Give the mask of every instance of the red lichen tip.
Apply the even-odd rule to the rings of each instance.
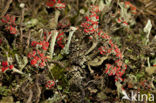
[[[4,67],[7,67],[8,66],[8,62],[7,61],[3,61],[1,65]]]
[[[49,80],[49,82],[48,80],[45,86],[47,89],[50,89],[54,87],[55,83],[53,80]]]
[[[4,72],[8,70],[8,67],[3,67],[1,68],[2,72]]]
[[[10,64],[9,69],[13,69],[14,67],[15,66],[11,65]]]
[[[34,66],[37,62],[37,60],[36,59],[32,59],[30,63],[32,63],[30,64]]]
[[[65,4],[60,1],[62,0],[49,0],[46,2],[46,6],[50,7],[59,8],[57,9],[65,8]]]

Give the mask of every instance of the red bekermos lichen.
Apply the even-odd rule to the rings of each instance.
[[[110,54],[114,56],[113,59],[115,62],[115,64],[106,64],[106,66],[105,73],[109,75],[110,76],[115,75],[115,81],[123,81],[122,76],[125,72],[125,71],[127,68],[127,67],[123,62],[123,56],[120,50],[117,46],[117,45],[114,44],[111,39],[107,34],[102,32],[101,30],[98,34],[100,38],[102,38],[105,42],[99,49],[100,54],[103,55],[109,55],[107,54],[111,55]]]
[[[47,89],[50,89],[54,87],[55,86],[55,82],[53,80],[49,80],[49,82],[48,80],[45,86]]]
[[[63,48],[64,48],[64,40],[63,40],[65,37],[65,33],[64,32],[60,32],[57,37],[56,40],[56,46]],[[52,32],[47,32],[49,33],[44,32],[44,40],[45,42],[48,38],[48,37],[51,33]]]
[[[136,7],[128,1],[125,1],[124,4],[125,4],[125,8],[130,8],[130,12],[133,14],[136,14]]]
[[[106,68],[104,72],[110,76],[114,75],[115,77],[115,81],[123,81],[122,77],[125,72],[126,68],[127,70],[127,65],[124,64],[123,60],[123,56],[120,50],[112,41],[110,36],[102,31],[103,30],[99,30],[98,24],[99,20],[98,12],[100,12],[97,6],[91,6],[91,8],[89,10],[88,16],[85,17],[85,22],[82,23],[81,26],[86,36],[87,35],[91,35],[89,36],[93,37],[98,40],[98,39],[102,39],[100,40],[104,41],[104,45],[103,43],[102,46],[98,49],[100,54],[103,55],[112,55],[114,56],[113,59],[115,62],[114,64],[106,64]]]
[[[32,51],[28,53],[28,57],[30,60],[30,62],[31,66],[40,68],[44,68],[46,65],[47,60],[47,56],[44,55],[46,54],[42,51],[46,51],[48,49],[49,45],[49,43],[45,41],[39,41],[41,42],[33,41],[32,40],[31,46],[33,47],[33,51]]]
[[[1,72],[6,72],[7,70],[11,70],[15,67],[12,65],[8,65],[10,64],[6,61],[2,61],[1,66],[2,66],[1,70],[3,71]]]
[[[92,6],[90,10],[89,11],[88,16],[85,17],[85,22],[82,23],[81,26],[82,27],[84,32],[87,34],[92,34],[98,31],[98,26],[99,16],[96,14],[100,11],[99,10],[97,6]]]
[[[60,1],[62,0],[48,0],[46,3],[47,6],[49,7],[53,7],[59,9],[65,8],[65,4]]]
[[[57,43],[59,47],[64,48],[63,40],[64,38],[64,32],[62,32],[58,34],[57,39]]]
[[[134,5],[127,1],[123,2],[121,2],[121,5],[123,5],[123,8],[127,10],[122,10],[117,12],[120,14],[120,17],[118,17],[117,21],[116,19],[117,23],[124,25],[122,26],[127,26],[132,23],[130,22],[132,21],[126,20],[125,21],[126,17],[124,18],[125,17],[121,16],[121,14],[122,13],[124,12],[124,14],[122,14],[123,15],[126,16],[125,13],[126,15],[125,11],[126,12],[130,14],[130,15],[134,15],[138,12],[136,12],[136,7]]]
[[[8,14],[2,18],[1,21],[2,22],[6,24],[5,26],[5,30],[9,31],[11,35],[12,34],[17,34],[17,32],[15,20],[16,19],[15,16],[12,16]]]

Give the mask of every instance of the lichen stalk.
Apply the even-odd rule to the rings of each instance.
[[[50,54],[51,60],[53,58],[54,50],[54,48],[57,36],[58,36],[58,31],[55,30],[51,32],[51,36],[50,49]]]

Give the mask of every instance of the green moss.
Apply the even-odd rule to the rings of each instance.
[[[9,97],[3,97],[1,101],[0,99],[0,103],[14,103],[13,98],[12,96],[7,96]],[[17,103],[17,102],[16,101],[16,103]]]
[[[5,86],[0,86],[0,95],[7,96],[11,93],[11,90],[9,89]]]
[[[61,88],[65,88],[68,84],[67,78],[65,74],[65,69],[60,67],[61,66],[54,65],[51,69],[51,71],[55,79],[59,81],[58,84],[59,84],[63,87]]]
[[[144,72],[140,72],[136,74],[137,80],[139,81],[143,76],[144,78],[145,73]]]
[[[53,57],[53,60],[60,60],[64,57],[63,56],[61,53],[59,54],[58,55]]]

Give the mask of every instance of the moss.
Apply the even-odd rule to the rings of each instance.
[[[59,81],[58,84],[61,84],[62,88],[65,88],[68,84],[67,78],[65,74],[65,68],[61,68],[60,66],[54,65],[51,69],[51,71],[55,79]]]
[[[145,73],[144,72],[140,72],[135,74],[138,81],[145,76]]]
[[[9,89],[5,86],[0,86],[0,95],[7,96],[11,93],[11,90]]]
[[[7,96],[9,97],[3,97],[1,101],[0,99],[0,103],[15,103],[13,101],[13,97],[11,96]]]

